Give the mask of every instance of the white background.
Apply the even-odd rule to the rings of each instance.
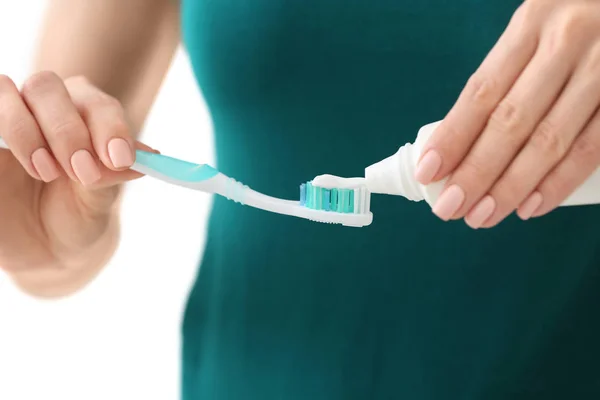
[[[70,298],[58,301],[44,302],[30,298],[17,291],[6,277],[0,274],[0,399],[15,400],[177,399],[179,395],[180,322],[188,291],[195,275],[204,239],[205,224],[210,198],[206,195],[179,188],[146,178],[129,185],[124,203],[123,238],[116,256],[98,279],[84,291]],[[211,130],[204,104],[195,86],[186,55],[180,51],[173,65],[146,126],[142,140],[166,154],[197,162],[213,162]],[[0,73],[9,75],[19,84],[27,77],[45,1],[37,0],[4,1],[0,2]]]

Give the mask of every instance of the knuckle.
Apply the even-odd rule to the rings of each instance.
[[[456,177],[460,177],[461,181],[467,183],[469,187],[475,185],[480,182],[484,182],[489,175],[488,168],[485,167],[486,163],[479,159],[474,157],[468,157],[461,163],[459,172]]]
[[[535,149],[549,156],[554,160],[561,158],[567,152],[567,144],[557,125],[548,120],[543,120],[538,126],[530,138],[531,144]]]
[[[35,96],[37,93],[46,91],[53,87],[56,83],[62,80],[53,72],[47,71],[43,71],[33,75],[28,79],[24,83],[22,91],[25,97]]]
[[[28,120],[24,118],[17,116],[12,115],[5,117],[0,116],[0,124],[6,129],[1,133],[5,138],[9,138],[17,144],[23,141],[27,141],[33,132],[32,131],[32,127]]]
[[[508,133],[512,133],[522,125],[525,123],[525,114],[522,108],[517,106],[510,99],[506,99],[499,103],[499,104],[491,115],[489,122],[492,128],[501,132]]]
[[[498,181],[491,192],[492,196],[497,200],[498,206],[507,210],[507,211],[515,209],[518,205],[520,199],[527,193],[529,189],[527,184],[517,172],[509,173]]]
[[[51,128],[48,133],[53,139],[65,142],[69,142],[83,132],[80,122],[74,119],[69,119],[58,123]]]
[[[103,98],[107,105],[108,106],[118,110],[120,112],[124,114],[124,111],[122,103],[116,98],[110,95],[103,92],[100,92]]]
[[[27,119],[23,118],[16,118],[11,122],[9,130],[7,133],[9,135],[16,138],[22,138],[27,136],[31,134],[31,125]]]
[[[586,65],[588,71],[594,76],[600,72],[600,42],[593,46],[589,53],[588,58]]]
[[[9,101],[0,102],[0,125],[3,129],[1,133],[3,136],[17,139],[29,136],[31,133],[33,128],[31,121],[19,109],[15,104]]]
[[[437,139],[446,142],[452,142],[457,141],[460,137],[462,132],[459,129],[459,128],[455,122],[457,118],[446,118],[439,127],[434,134],[437,136]],[[453,110],[451,113],[455,112]]]
[[[537,7],[536,0],[530,0],[530,1],[522,3],[517,9],[514,14],[511,21],[514,23],[522,24],[530,21],[537,16],[535,12]]]
[[[86,76],[82,75],[75,75],[77,76],[70,77],[65,80],[65,84],[66,83],[70,85],[72,84],[75,85],[90,85],[90,81],[89,80]]]
[[[110,125],[108,130],[111,134],[111,136],[128,137],[130,132],[128,124],[122,119],[114,119],[109,122]]]
[[[553,43],[555,48],[563,48],[566,46],[572,45],[582,39],[587,30],[588,20],[588,13],[582,7],[570,7],[567,9],[562,11],[559,18],[554,26],[554,28],[550,35],[551,43]]]
[[[552,57],[559,57],[563,54],[567,52],[570,46],[569,42],[571,39],[566,36],[562,30],[556,28],[547,35],[542,39],[541,44],[542,48]]]
[[[466,86],[467,91],[472,102],[475,105],[485,109],[492,107],[497,93],[497,86],[496,82],[493,78],[483,77],[476,74],[469,79]]]
[[[516,23],[526,25],[530,25],[539,21],[543,19],[543,15],[548,7],[549,5],[547,0],[528,0],[521,4],[513,15],[513,21]]]
[[[544,180],[538,188],[538,192],[542,193],[545,203],[553,203],[557,199],[561,198],[561,194],[568,190],[568,186],[567,182],[560,177],[554,175]]]
[[[577,139],[573,145],[572,151],[575,159],[580,160],[583,164],[591,163],[596,164],[600,164],[600,145],[593,139],[585,135],[583,135]]]
[[[3,127],[7,125],[18,111],[16,107],[14,102],[9,99],[11,98],[4,98],[0,97],[0,122]]]
[[[512,209],[516,208],[517,204],[516,189],[512,183],[505,183],[502,188],[494,191],[492,196],[496,199],[497,207],[503,209]]]
[[[522,3],[522,4],[518,6],[518,7],[513,14],[510,20],[510,24],[515,25],[515,24],[522,25],[529,16],[529,9],[530,4],[528,3]]]
[[[105,107],[117,109],[121,109],[122,107],[120,102],[115,98],[101,91],[95,91],[91,94],[83,101],[91,108],[105,108]]]
[[[99,97],[100,97],[102,102],[103,102],[109,107],[116,108],[114,109],[122,110],[122,106],[120,101],[114,97],[110,95],[103,92],[99,91]]]
[[[530,51],[537,46],[539,39],[539,27],[541,19],[541,13],[537,4],[531,5],[525,1],[515,12],[512,16],[505,34],[512,39],[506,43],[511,54],[518,54]]]
[[[17,88],[11,78],[5,75],[0,74],[0,94],[7,91],[11,91],[15,89]]]
[[[1,122],[5,128],[2,133],[6,140],[10,140],[13,147],[12,150],[20,154],[31,153],[43,143],[40,133],[35,124],[31,119],[18,115],[12,115]]]
[[[495,198],[498,203],[505,204],[510,203],[511,198],[513,198],[515,193],[518,193],[519,188],[518,181],[517,183],[509,173],[498,181],[490,191],[490,194]]]

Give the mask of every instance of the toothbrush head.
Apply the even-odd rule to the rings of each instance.
[[[369,194],[366,188],[347,189],[345,188],[326,188],[314,186],[312,182],[308,182],[300,185],[300,205],[316,210],[343,213],[364,213],[369,212],[369,208],[368,200]]]
[[[370,211],[370,193],[363,179],[359,178],[347,179],[333,177],[328,175],[318,177],[314,180],[300,185],[300,205],[309,209],[321,212],[321,218],[317,220],[321,222],[338,223],[351,226],[365,226],[370,224],[372,220],[372,215]],[[347,220],[356,222],[344,223],[344,215],[348,216]],[[333,216],[337,215],[341,218],[328,218]],[[337,222],[339,220],[343,222]]]

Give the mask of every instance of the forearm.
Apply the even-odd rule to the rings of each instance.
[[[41,33],[34,65],[36,71],[47,70],[52,71],[64,78],[81,75],[89,79],[94,85],[121,101],[126,111],[134,132],[139,132],[157,93],[179,42],[179,0],[52,0],[49,6]]]

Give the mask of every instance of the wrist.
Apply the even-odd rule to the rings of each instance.
[[[58,298],[70,296],[83,289],[95,279],[114,254],[118,245],[120,233],[119,215],[115,213],[110,216],[105,232],[86,250],[50,265],[38,268],[16,272],[11,275],[13,281],[24,292],[32,296],[42,298]]]

